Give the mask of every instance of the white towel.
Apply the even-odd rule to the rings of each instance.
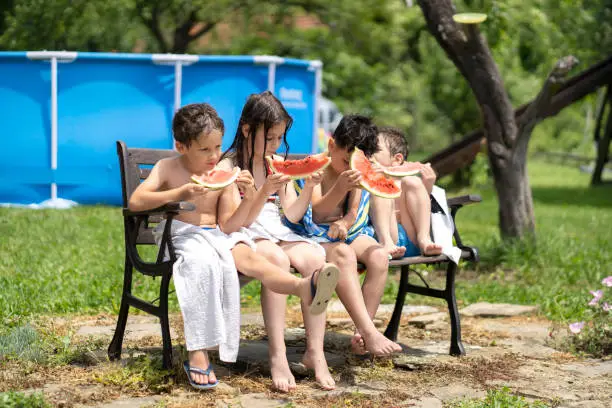
[[[252,240],[266,239],[276,243],[280,241],[289,242],[305,242],[314,245],[319,251],[324,258],[326,256],[324,248],[314,240],[297,234],[288,227],[283,224],[281,217],[280,210],[277,203],[266,202],[257,218],[245,231]],[[326,240],[325,242],[330,242]]]
[[[172,244],[174,246],[177,259],[173,266],[174,283],[184,322],[184,329],[187,351],[219,348],[219,359],[228,362],[235,362],[237,358],[240,338],[240,288],[238,276],[231,250],[238,242],[243,242],[254,248],[254,243],[242,232],[226,235],[218,229],[207,230],[197,226],[179,221],[173,219],[171,228]],[[161,244],[162,234],[166,223],[164,219],[153,231],[157,244]]]
[[[445,190],[437,186],[433,186],[431,195],[436,200],[443,212],[443,213],[432,211],[431,218],[431,226],[432,238],[435,243],[442,246],[442,254],[446,255],[450,260],[457,264],[461,257],[461,249],[453,245],[454,223],[447,202]]]

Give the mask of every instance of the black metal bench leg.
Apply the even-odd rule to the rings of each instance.
[[[172,346],[168,313],[168,299],[169,285],[171,277],[171,272],[165,272],[162,278],[162,281],[160,287],[160,298],[159,315],[161,326],[163,345],[163,369],[170,369],[172,366]]]
[[[395,305],[392,315],[384,334],[387,338],[393,341],[397,341],[397,338],[400,321],[407,291],[408,282],[409,276],[409,270],[408,266],[401,266],[401,274],[399,287]]]
[[[461,333],[460,320],[455,293],[455,277],[457,270],[457,265],[449,261],[447,270],[445,294],[450,316],[451,324],[450,354],[456,356],[465,355],[465,351],[461,341]]]
[[[116,360],[121,358],[122,344],[130,306],[128,300],[128,296],[131,292],[133,267],[127,256],[126,257],[125,262],[124,281],[121,304],[116,327],[113,338],[108,348],[108,355],[110,360]]]

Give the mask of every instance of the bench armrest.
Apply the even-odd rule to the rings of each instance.
[[[465,258],[473,262],[479,262],[479,256],[478,251],[476,248],[463,245],[455,220],[456,215],[457,211],[465,205],[469,204],[478,203],[482,201],[481,195],[472,194],[464,195],[447,199],[447,204],[451,211],[451,215],[455,225],[453,236],[455,240],[456,245],[464,251],[467,251],[470,255]]]
[[[179,202],[170,202],[163,206],[156,208],[148,210],[140,211],[134,211],[124,208],[123,211],[124,216],[146,216],[161,213],[178,213],[188,211],[195,211],[195,204],[190,202],[182,201]]]
[[[482,201],[482,199],[480,195],[472,194],[468,194],[470,195],[465,195],[456,197],[448,198],[447,201],[449,208],[462,206],[467,204],[478,203]]]

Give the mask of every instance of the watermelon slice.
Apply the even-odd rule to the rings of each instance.
[[[240,172],[240,168],[236,167],[230,171],[216,168],[210,171],[207,175],[197,176],[192,176],[191,179],[194,183],[199,184],[208,188],[212,190],[219,190],[233,183],[237,178]]]
[[[405,162],[398,166],[392,166],[384,168],[384,173],[392,177],[399,177],[412,176],[416,175],[420,173],[420,163],[416,162]]]
[[[361,186],[372,194],[383,198],[387,198],[391,199],[399,197],[401,193],[400,187],[390,178],[381,173],[375,171],[371,163],[360,149],[356,148],[355,149],[351,156],[350,165],[353,170],[357,170],[361,172],[362,178],[360,182]]]
[[[465,24],[478,24],[483,22],[487,19],[487,15],[482,13],[459,13],[453,15],[453,20],[458,23]]]
[[[276,160],[270,156],[266,157],[268,165],[272,173],[278,173],[286,175],[294,179],[302,179],[307,177],[311,174],[325,169],[331,162],[331,160],[325,152],[319,154],[308,156],[300,160]]]

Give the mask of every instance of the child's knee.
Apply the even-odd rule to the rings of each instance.
[[[355,253],[353,249],[346,244],[339,244],[332,248],[328,251],[328,255],[329,261],[335,263],[338,267],[355,266],[356,268],[357,261]]]
[[[258,247],[257,254],[262,256],[269,262],[283,269],[284,270],[288,270],[290,266],[289,258],[280,247],[274,248],[267,247],[264,249]]]
[[[368,271],[374,270],[379,271],[386,273],[388,269],[389,261],[389,254],[385,247],[377,246],[367,253],[366,259],[364,259],[364,263]]]
[[[309,276],[315,271],[319,269],[324,265],[325,261],[325,257],[320,251],[313,247],[299,251],[299,256],[295,257],[295,255],[291,260],[291,264],[298,272],[304,276]]]
[[[412,176],[407,176],[401,179],[401,187],[403,191],[415,191],[420,189],[424,187],[420,178]]]

